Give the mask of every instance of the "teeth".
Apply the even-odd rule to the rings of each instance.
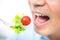
[[[34,14],[37,16],[39,16],[39,14]]]
[[[42,16],[42,14],[39,14],[39,16]]]
[[[38,13],[34,14],[38,17],[40,16],[44,16],[46,15],[40,14],[36,14]]]
[[[40,16],[44,16],[46,15],[42,15]]]

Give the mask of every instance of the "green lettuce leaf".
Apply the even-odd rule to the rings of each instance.
[[[24,15],[25,14],[19,14],[21,15],[16,15],[13,20],[13,23],[11,27],[17,34],[24,31],[25,29],[24,25],[21,23],[21,20]]]

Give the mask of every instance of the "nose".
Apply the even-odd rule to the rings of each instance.
[[[41,6],[45,5],[46,1],[44,0],[32,0],[32,4],[34,5]]]

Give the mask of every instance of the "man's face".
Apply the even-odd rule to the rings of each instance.
[[[34,27],[36,32],[43,35],[50,35],[58,32],[59,29],[60,31],[60,0],[28,0],[29,2],[32,13],[32,14],[34,21],[34,26],[36,27]]]

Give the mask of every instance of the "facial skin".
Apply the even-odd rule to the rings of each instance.
[[[43,35],[47,36],[52,35],[56,35],[54,36],[59,35],[60,31],[59,32],[60,28],[60,0],[28,0],[32,13],[32,14],[34,21],[34,25],[35,27],[34,28],[37,33]],[[36,14],[39,15],[41,15],[39,14],[45,15],[49,17],[49,20],[45,22],[45,19],[37,17]],[[41,20],[41,21],[40,22],[40,20]]]

